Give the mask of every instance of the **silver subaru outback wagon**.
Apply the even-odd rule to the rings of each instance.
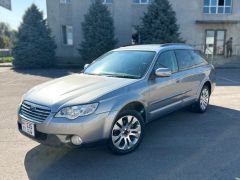
[[[18,113],[18,127],[20,132],[24,135],[43,144],[58,146],[59,145],[67,145],[71,147],[79,147],[104,140],[112,151],[119,154],[126,154],[136,149],[143,139],[145,125],[151,121],[158,118],[163,115],[188,105],[193,111],[202,113],[205,112],[208,106],[210,96],[215,86],[215,74],[214,67],[207,62],[202,55],[189,46],[182,44],[164,44],[162,45],[141,45],[118,48],[107,53],[97,59],[91,65],[86,65],[82,73],[67,76],[44,83],[33,88],[23,96]]]

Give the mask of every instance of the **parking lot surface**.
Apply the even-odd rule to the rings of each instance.
[[[81,179],[124,180],[122,179],[173,180],[236,180],[240,179],[240,69],[217,69],[217,86],[210,100],[210,106],[208,110],[205,114],[197,114],[184,110],[177,111],[149,124],[146,128],[145,137],[140,147],[134,152],[128,155],[122,156],[118,156],[111,154],[105,146],[87,148],[76,150],[53,148],[41,145],[23,136],[18,132],[16,124],[17,120],[17,109],[23,94],[32,87],[43,82],[72,73],[70,70],[59,70],[55,69],[43,70],[24,70],[16,72],[8,68],[0,68],[0,175],[0,179],[37,179],[41,180],[56,179]]]

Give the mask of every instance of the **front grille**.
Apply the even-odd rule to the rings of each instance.
[[[43,106],[32,103],[25,101],[21,104],[20,111],[20,115],[21,115],[26,118],[26,119],[31,120],[38,122],[40,122],[40,123],[47,119],[47,118],[50,114],[51,111],[50,108]]]

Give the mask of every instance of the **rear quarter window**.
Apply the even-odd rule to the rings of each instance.
[[[177,58],[179,69],[182,70],[188,69],[194,67],[201,65],[207,64],[207,62],[197,51],[191,50],[175,50],[175,53]]]
[[[193,66],[194,66],[194,62],[192,58],[192,56],[189,50],[175,50],[175,52],[179,68],[181,70],[187,69]]]
[[[204,54],[200,51],[196,50],[193,51],[194,55],[194,59],[196,60],[194,60],[196,64],[196,65],[207,64],[209,63],[207,62],[205,56],[204,58]]]

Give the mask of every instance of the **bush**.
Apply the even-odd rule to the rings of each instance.
[[[46,20],[43,19],[43,14],[39,10],[36,5],[33,4],[30,8],[28,8],[23,17],[23,21],[18,30],[17,35],[17,40],[16,44],[13,49],[13,53],[14,59],[13,64],[15,68],[35,68],[50,67],[54,65],[55,56],[55,52],[56,46],[51,34],[49,27],[47,25]]]
[[[10,57],[0,57],[0,63],[11,63],[13,61],[13,57],[9,56]]]

